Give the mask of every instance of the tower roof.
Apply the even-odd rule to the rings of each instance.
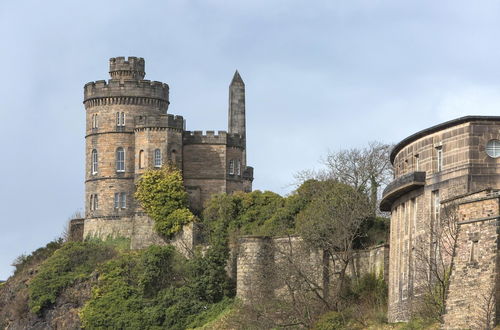
[[[244,86],[244,83],[238,71],[239,70],[236,70],[232,80],[231,83],[231,85],[236,84],[243,84]]]

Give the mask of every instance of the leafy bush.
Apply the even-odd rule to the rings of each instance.
[[[215,257],[212,254],[210,261],[200,253],[190,260],[185,260],[175,252],[173,247],[151,246],[143,251],[130,251],[100,266],[98,282],[92,293],[92,297],[82,309],[81,316],[84,327],[89,328],[130,328],[153,329],[157,328],[180,329],[201,325],[212,319],[229,305],[232,300],[224,296],[224,279],[220,277],[220,270],[211,264]],[[219,260],[214,264],[222,264]]]
[[[345,316],[340,312],[331,311],[322,315],[320,319],[318,320],[313,329],[316,330],[329,330],[344,329],[347,323],[346,320]]]
[[[183,225],[193,221],[195,217],[188,208],[188,196],[183,184],[182,173],[174,166],[168,164],[159,169],[150,169],[146,170],[137,183],[137,188],[135,197],[140,203],[145,212],[155,221],[155,230],[160,234],[169,237],[181,230]]]
[[[31,253],[30,255],[21,255],[16,258],[12,264],[15,268],[14,275],[18,274],[20,272],[27,267],[31,266],[40,262],[48,258],[58,249],[63,245],[63,239],[59,238],[48,243],[45,247],[39,248]]]
[[[55,303],[58,296],[63,289],[78,280],[87,278],[96,267],[96,265],[110,258],[116,254],[113,249],[97,242],[68,242],[59,249],[54,252],[40,267],[38,272],[29,284],[29,306],[31,311],[38,314],[42,313],[44,309]]]

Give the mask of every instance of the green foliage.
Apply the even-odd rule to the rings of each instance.
[[[103,240],[101,238],[95,237],[88,237],[84,240],[87,242],[92,242],[106,246],[107,246],[114,249],[118,251],[125,251],[130,249],[130,238],[120,237],[112,237],[110,236]]]
[[[49,257],[58,249],[63,245],[63,239],[59,238],[48,243],[45,247],[39,248],[31,253],[30,255],[21,255],[16,258],[12,264],[15,268],[14,275],[18,274],[20,272],[27,267],[28,267],[41,262]]]
[[[232,310],[234,300],[230,298],[226,297],[224,299],[217,303],[208,306],[206,310],[203,311],[199,314],[194,314],[189,316],[187,320],[187,329],[197,328],[201,327],[209,329],[208,327],[210,323],[215,321],[221,316]]]
[[[315,188],[310,202],[296,217],[296,225],[298,233],[313,247],[330,251],[348,251],[352,249],[357,238],[364,235],[362,229],[370,214],[370,205],[366,196],[348,185],[334,181],[310,182],[310,184]]]
[[[293,194],[285,198],[275,193],[268,191],[262,192],[257,190],[249,193],[237,192],[231,195],[223,194],[213,196],[208,202],[203,214],[203,221],[208,227],[211,234],[218,233],[222,233],[232,235],[264,235],[273,236],[290,234],[294,234],[295,216],[309,203],[310,193],[308,188],[308,184],[305,184]]]
[[[195,220],[195,217],[188,208],[188,195],[184,188],[183,183],[182,175],[180,171],[172,165],[165,165],[160,169],[150,169],[146,170],[137,183],[137,189],[134,197],[139,201],[142,207],[145,211],[155,222],[155,230],[160,234],[169,237],[181,230],[183,225]]]
[[[351,285],[351,290],[355,298],[359,303],[361,299],[362,300],[370,304],[371,306],[385,308],[387,302],[388,294],[388,290],[387,283],[381,275],[377,275],[371,273],[365,274],[359,279],[354,281]]]
[[[314,326],[313,330],[328,330],[345,329],[346,323],[347,325],[346,318],[341,312],[332,311],[322,315],[321,317]]]
[[[101,328],[182,329],[201,325],[213,319],[233,301],[226,296],[228,284],[224,271],[225,262],[221,260],[226,257],[225,251],[218,251],[211,248],[204,255],[197,253],[191,260],[186,260],[176,253],[173,247],[151,246],[143,251],[129,251],[99,267],[99,277],[97,285],[93,290],[92,297],[81,310],[81,318],[85,328]]]
[[[413,319],[412,319],[408,322],[401,325],[400,330],[412,330],[431,329],[439,329],[439,326],[436,325],[436,321],[431,319],[425,318],[415,318]]]
[[[214,303],[221,300],[225,297],[234,295],[234,285],[227,276],[226,268],[229,251],[226,245],[222,244],[212,245],[203,255],[199,250],[195,255],[188,263],[190,279],[190,287],[196,297],[206,302]]]
[[[113,249],[96,242],[68,242],[50,256],[45,261],[40,267],[39,271],[29,284],[29,306],[31,311],[38,314],[42,313],[44,309],[55,303],[58,296],[61,291],[78,280],[87,278],[97,266],[100,263],[113,257],[115,253]]]

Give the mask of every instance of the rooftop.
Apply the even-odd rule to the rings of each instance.
[[[458,118],[435,125],[420,131],[411,135],[404,139],[394,146],[391,152],[390,156],[390,160],[393,165],[396,154],[407,145],[415,141],[420,138],[425,136],[447,128],[468,122],[477,121],[496,121],[500,122],[500,116],[481,116],[473,115],[471,116],[466,116]]]

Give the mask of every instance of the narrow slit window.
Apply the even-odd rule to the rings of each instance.
[[[443,162],[443,153],[442,148],[441,146],[436,148],[437,158],[436,156],[437,165],[436,163],[437,170],[438,172],[442,170]]]
[[[235,164],[234,160],[230,160],[229,165],[229,175],[234,175],[235,169]]]
[[[98,170],[98,154],[96,149],[93,149],[92,152],[91,156],[92,160],[91,167],[91,174],[93,175],[97,174]]]
[[[139,155],[139,168],[141,169],[145,167],[144,150],[140,150]]]
[[[121,208],[124,209],[125,209],[127,204],[126,198],[126,194],[127,193],[123,192],[120,194],[121,204]]]
[[[160,149],[155,149],[154,154],[154,166],[157,167],[161,167],[162,165],[162,160],[161,153]]]
[[[241,161],[239,160],[237,160],[236,165],[236,173],[239,177],[241,174]]]
[[[124,172],[125,170],[125,153],[123,148],[122,147],[118,147],[116,151],[116,171],[119,172]]]

